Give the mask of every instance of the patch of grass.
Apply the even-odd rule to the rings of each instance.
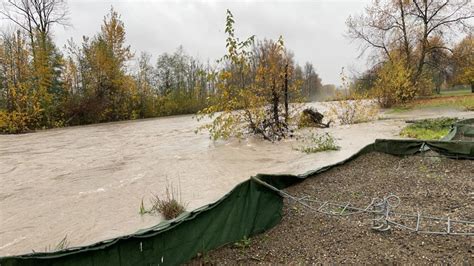
[[[186,211],[186,204],[182,203],[180,187],[175,188],[167,182],[165,196],[161,197],[153,193],[150,201],[151,205],[150,209],[145,208],[143,197],[140,203],[139,210],[139,215],[152,214],[161,214],[167,220],[173,219],[177,217]]]
[[[459,109],[467,111],[474,111],[474,94],[472,93],[463,95],[457,94],[447,95],[438,95],[433,97],[417,99],[409,103],[402,106],[396,106],[391,109],[388,113],[398,113],[407,111],[415,109],[432,108],[452,108]]]
[[[464,99],[460,100],[460,104],[463,108],[464,110],[469,111],[474,111],[474,97],[465,97]]]
[[[454,90],[442,90],[439,95],[434,95],[438,97],[449,96],[458,96],[469,95],[472,93],[470,88],[468,87],[463,88]]]
[[[149,213],[149,210],[146,209],[144,205],[143,198],[142,198],[139,210],[139,214],[142,215],[147,214],[145,213]]]
[[[243,239],[239,240],[239,241],[234,243],[234,247],[238,248],[245,249],[251,246],[252,241],[251,240],[251,239],[246,236],[244,236]]]
[[[67,235],[65,235],[65,237],[56,245],[55,250],[61,250],[65,249],[69,247],[70,243],[67,238]]]
[[[173,219],[177,217],[181,214],[185,212],[186,208],[185,209],[185,204],[182,203],[180,195],[178,198],[178,191],[173,189],[169,185],[166,188],[165,198],[161,198],[157,195],[153,195],[153,197],[151,201],[152,205],[151,209],[148,211],[151,213],[161,213],[166,220]],[[143,210],[145,210],[144,206]],[[142,211],[141,207],[140,211]]]
[[[303,142],[303,146],[299,147],[298,150],[299,150],[306,153],[314,153],[333,150],[339,150],[340,148],[337,144],[335,138],[331,135],[329,133],[319,134],[312,133],[311,135],[304,137]]]
[[[204,265],[212,265],[209,263],[211,263],[209,255],[209,253],[205,251],[203,252],[201,252],[197,253],[196,258],[201,259]]]
[[[44,248],[44,252],[54,252],[66,249],[69,247],[70,243],[68,239],[67,235],[65,235],[64,238],[60,239],[62,240],[54,246],[51,246],[49,245]],[[32,249],[33,253],[37,253],[35,252],[37,251],[33,250]]]
[[[404,128],[400,133],[401,136],[412,138],[428,140],[436,140],[440,139],[445,136],[449,131],[452,125],[459,120],[456,118],[437,118],[435,119],[427,119],[418,121]]]
[[[408,106],[396,106],[392,108],[386,112],[390,114],[393,113],[400,113],[411,110],[412,108]]]
[[[414,102],[413,105],[417,106],[417,108],[426,108],[437,107],[446,108],[448,107],[461,109],[466,111],[474,108],[474,95],[467,96],[459,96],[445,97],[441,97],[426,99],[421,99]]]

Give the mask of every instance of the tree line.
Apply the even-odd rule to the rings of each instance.
[[[67,6],[65,0],[9,0],[3,2],[0,16],[9,20],[16,26],[14,32],[3,29],[0,39],[0,132],[9,133],[19,133],[38,129],[171,115],[195,113],[211,105],[212,96],[216,94],[218,85],[219,72],[229,66],[224,63],[205,63],[187,54],[181,46],[174,53],[164,53],[157,56],[156,61],[152,62],[152,55],[145,52],[136,55],[127,43],[125,26],[118,13],[112,8],[105,17],[98,33],[91,37],[83,37],[79,44],[70,39],[63,49],[57,48],[51,34],[53,25],[69,25]],[[320,96],[334,93],[334,87],[323,87],[320,78],[310,62],[301,67],[292,60],[291,64],[294,79],[301,80],[297,88],[306,99],[314,99]],[[269,44],[264,46],[253,43],[254,54],[253,62],[258,60],[258,53],[266,53],[273,48]]]

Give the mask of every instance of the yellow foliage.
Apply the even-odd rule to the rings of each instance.
[[[456,83],[461,84],[468,84],[474,87],[474,35],[471,34],[464,38],[455,48],[453,52],[453,57],[455,64],[455,76],[454,78]]]
[[[235,137],[240,137],[248,133],[259,135],[268,140],[275,140],[285,137],[286,132],[290,118],[289,104],[285,105],[285,95],[290,95],[295,99],[298,94],[298,82],[291,82],[294,68],[291,60],[287,54],[281,38],[276,42],[272,41],[265,41],[257,44],[253,54],[246,50],[250,42],[245,45],[238,43],[231,38],[228,42],[228,54],[224,57],[228,66],[219,73],[216,86],[217,92],[210,106],[199,111],[199,119],[205,116],[212,118],[213,122],[200,128],[209,130],[212,139]]]
[[[8,112],[0,111],[0,132],[7,133],[22,133],[27,132],[31,130],[30,125],[34,122],[30,114],[22,112],[12,111],[14,112]]]
[[[407,68],[404,60],[398,57],[394,57],[393,60],[385,63],[378,72],[378,77],[371,91],[371,95],[376,98],[381,107],[389,107],[395,104],[400,104],[412,100],[417,94],[417,88],[411,83],[411,71]]]
[[[0,112],[0,132],[13,133],[18,133],[28,131],[37,127],[37,123],[43,111],[40,104],[41,96],[40,91],[36,90],[32,78],[34,74],[29,65],[29,51],[24,36],[19,33],[7,37],[2,40],[2,59],[6,89],[6,110]]]

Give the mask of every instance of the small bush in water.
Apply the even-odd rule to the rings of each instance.
[[[168,187],[166,189],[166,194],[165,198],[161,198],[155,194],[151,200],[152,204],[152,208],[151,208],[150,212],[161,213],[164,217],[164,218],[168,220],[173,219],[177,217],[185,211],[185,207],[183,203],[182,205],[180,198],[179,200],[176,195],[178,193]]]
[[[329,107],[328,116],[343,125],[350,124],[362,123],[378,119],[379,107],[375,101],[370,99],[369,95],[366,93],[362,93],[355,90],[345,75],[343,70],[341,76],[343,90],[336,93],[336,101],[329,103]]]
[[[353,93],[350,97],[350,100],[341,100],[334,102],[330,103],[328,115],[335,120],[339,121],[339,123],[344,125],[349,124],[354,124],[368,122],[377,119],[379,110],[379,107],[373,101],[366,99],[362,96]]]
[[[321,134],[317,134],[313,133],[312,134],[303,138],[303,143],[305,144],[298,149],[299,150],[306,153],[315,153],[325,151],[335,150],[339,150],[340,148],[336,143],[336,142],[335,138],[328,133]]]

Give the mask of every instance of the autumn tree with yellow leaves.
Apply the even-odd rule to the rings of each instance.
[[[442,68],[444,53],[452,51],[450,40],[459,33],[472,31],[473,5],[472,0],[453,0],[449,1],[441,0],[424,1],[420,0],[377,0],[368,5],[362,14],[351,16],[347,19],[348,35],[351,39],[359,41],[362,54],[370,50],[370,58],[375,68],[381,69],[379,85],[384,80],[389,81],[391,86],[396,85],[397,88],[375,90],[381,95],[392,91],[398,94],[390,95],[391,99],[384,100],[386,105],[395,102],[405,102],[418,95],[432,93],[434,86],[439,92],[439,87],[447,73]],[[406,80],[400,80],[407,75],[411,86],[406,86]],[[390,77],[394,78],[399,84],[394,84]],[[385,67],[380,67],[380,63]]]
[[[127,62],[134,56],[129,46],[125,44],[125,30],[124,25],[117,12],[111,9],[110,13],[105,17],[101,28],[101,32],[91,40],[86,39],[83,44],[84,64],[85,69],[83,73],[85,84],[83,84],[86,97],[92,97],[97,105],[96,113],[98,117],[93,121],[114,121],[126,119],[135,118],[136,114],[134,109],[137,98],[135,87],[132,77],[127,72]]]
[[[300,83],[293,78],[294,64],[281,38],[276,42],[269,40],[255,44],[253,36],[243,41],[235,36],[234,27],[235,22],[232,13],[227,9],[227,14],[225,31],[227,35],[226,43],[227,53],[220,61],[224,66],[217,74],[216,92],[212,98],[210,106],[200,111],[199,118],[208,117],[213,121],[202,127],[210,131],[212,139],[239,137],[249,134],[257,135],[271,141],[279,140],[288,136],[291,131],[289,124],[291,117],[289,101],[297,98],[298,90]]]
[[[20,132],[42,127],[49,127],[61,124],[63,95],[60,76],[63,62],[60,54],[51,39],[50,32],[51,26],[55,24],[65,24],[67,20],[67,10],[64,5],[64,1],[58,0],[24,1],[16,0],[5,1],[0,11],[0,16],[13,22],[19,29],[15,34],[4,32],[1,45],[3,51],[1,61],[6,74],[2,86],[7,104],[6,112],[2,112],[1,123],[7,132]],[[24,101],[29,111],[26,112],[20,103]],[[11,50],[12,46],[17,50]]]
[[[0,61],[2,73],[3,101],[2,105],[6,106],[4,111],[0,111],[0,126],[6,133],[14,133],[27,131],[36,127],[41,115],[41,108],[38,93],[34,88],[32,77],[32,70],[29,64],[29,50],[25,36],[19,31],[13,34],[5,34],[1,37],[0,46]]]
[[[452,58],[454,74],[453,79],[453,83],[458,84],[463,84],[470,85],[472,93],[474,93],[474,35],[470,34],[458,43],[454,49]]]

